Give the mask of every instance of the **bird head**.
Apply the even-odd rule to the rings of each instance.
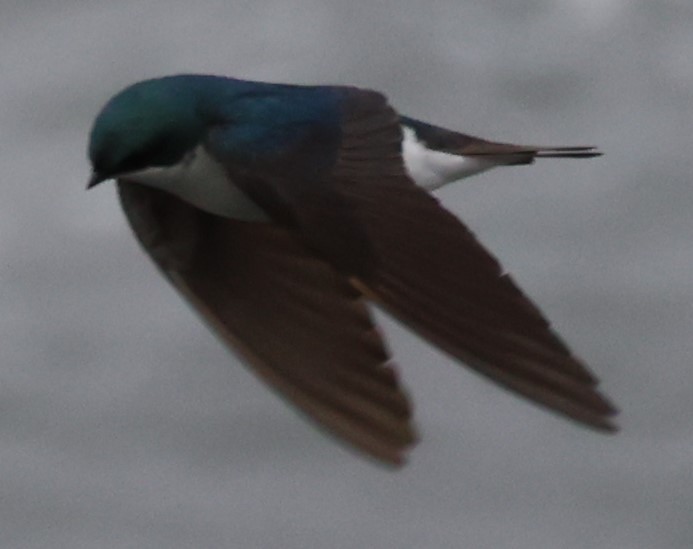
[[[176,163],[203,138],[204,125],[197,111],[197,99],[189,90],[179,84],[175,78],[161,78],[137,83],[120,92],[107,102],[96,118],[90,134],[88,155],[92,168],[92,174],[88,186],[90,188],[103,181],[149,168],[170,166]]]

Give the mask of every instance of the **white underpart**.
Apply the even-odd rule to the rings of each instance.
[[[225,172],[221,164],[208,155],[201,145],[187,154],[180,163],[169,167],[155,167],[132,173],[123,176],[136,182],[168,192],[203,210],[220,216],[249,221],[269,221],[268,216],[234,184]]]
[[[250,221],[269,221],[268,216],[234,184],[225,172],[221,164],[208,155],[201,145],[187,154],[180,163],[170,167],[156,167],[122,175],[136,182],[171,193],[191,204],[208,212],[225,217]],[[498,164],[491,160],[474,157],[459,156],[429,149],[418,139],[411,128],[403,126],[403,158],[408,174],[416,184],[427,190],[434,190],[446,184],[491,168]]]
[[[410,177],[414,180],[416,184],[428,190],[434,190],[448,183],[488,170],[499,164],[492,159],[479,157],[454,155],[430,149],[421,141],[417,137],[414,131],[410,127],[402,126],[403,132],[403,143],[402,148],[404,163]]]

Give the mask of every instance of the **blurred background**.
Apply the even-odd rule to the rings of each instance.
[[[432,548],[693,548],[693,258],[692,175],[693,6],[688,0],[531,0],[325,1],[63,2],[2,0],[0,26],[0,165],[2,169],[0,212],[0,546],[4,548]],[[469,373],[388,319],[382,320],[416,405],[422,441],[403,470],[393,473],[353,454],[307,424],[227,353],[154,269],[131,236],[110,184],[85,193],[89,169],[84,151],[92,119],[109,96],[136,80],[177,72],[201,72],[293,83],[349,83],[386,91],[395,107],[411,116],[493,139],[554,145],[597,144],[607,155],[591,161],[546,161],[531,167],[498,170],[444,189],[439,195],[446,206],[463,218],[549,316],[557,329],[603,380],[603,389],[621,406],[621,432],[616,437],[601,436],[553,417]]]

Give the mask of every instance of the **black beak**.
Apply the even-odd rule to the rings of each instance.
[[[86,189],[88,190],[92,188],[102,182],[108,178],[103,176],[97,172],[93,172],[88,182]]]

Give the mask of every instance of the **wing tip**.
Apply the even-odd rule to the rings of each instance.
[[[601,434],[608,435],[616,435],[620,430],[620,426],[612,418],[619,412],[615,412],[612,414],[598,417],[588,422],[582,421],[579,422]]]

